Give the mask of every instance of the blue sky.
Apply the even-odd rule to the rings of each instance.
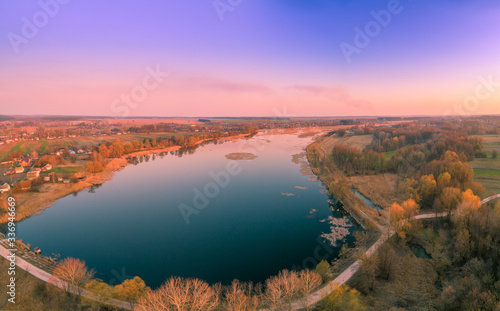
[[[478,85],[478,77],[500,74],[500,4],[495,1],[402,1],[397,5],[395,1],[247,0],[225,12],[223,22],[212,1],[75,1],[57,5],[60,9],[38,31],[36,35],[13,47],[11,33],[23,37],[24,17],[31,21],[43,8],[39,3],[59,3],[54,0],[30,1],[2,0],[0,6],[0,80],[4,87],[0,91],[0,104],[4,113],[18,114],[45,113],[112,115],[111,102],[133,89],[146,73],[146,67],[160,66],[171,74],[136,107],[130,111],[130,115],[192,115],[196,112],[206,115],[271,115],[276,108],[285,107],[294,115],[441,114],[463,101]],[[370,12],[385,10],[395,4],[402,12],[391,15],[391,19],[359,54],[352,54],[349,63],[339,46],[343,42],[354,46],[355,27],[363,28],[375,19]],[[499,92],[493,92],[473,113],[498,113]]]

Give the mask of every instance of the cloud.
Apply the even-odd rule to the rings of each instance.
[[[266,93],[271,91],[271,88],[263,84],[246,82],[230,81],[222,79],[216,78],[198,77],[193,78],[188,78],[182,81],[181,87],[186,88],[192,90],[212,90],[231,93]]]
[[[332,101],[337,104],[343,104],[350,107],[370,109],[372,108],[372,104],[370,101],[362,99],[354,98],[347,87],[341,86],[333,86],[311,85],[293,85],[289,87],[289,88],[295,91],[300,95],[326,98],[327,100]]]

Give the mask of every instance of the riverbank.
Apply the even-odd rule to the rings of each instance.
[[[35,191],[7,194],[3,195],[1,205],[5,205],[8,196],[13,196],[16,200],[17,204],[16,215],[16,222],[23,220],[34,215],[38,215],[53,204],[59,199],[72,194],[76,194],[93,186],[102,184],[113,179],[114,174],[122,170],[130,164],[128,160],[133,157],[139,156],[143,156],[165,152],[175,152],[183,147],[177,146],[172,146],[166,148],[142,150],[125,155],[119,158],[112,158],[105,166],[103,171],[95,174],[82,173],[83,180],[80,180],[76,183],[65,184],[61,183],[44,183]],[[237,140],[248,136],[252,134],[240,134],[220,138],[217,140]],[[0,215],[0,224],[8,223],[8,214]],[[195,146],[199,145],[208,141],[212,141],[215,139],[202,139],[195,143]]]
[[[376,211],[367,206],[361,199],[355,196],[351,189],[353,188],[349,178],[337,169],[330,156],[330,151],[332,146],[332,137],[325,135],[317,139],[306,148],[306,152],[307,158],[313,172],[323,183],[328,189],[342,204],[344,209],[366,230],[370,232],[382,230],[380,224],[383,220]]]

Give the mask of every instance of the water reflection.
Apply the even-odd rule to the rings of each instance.
[[[112,180],[79,193],[77,197],[69,196],[62,198],[45,211],[18,224],[19,233],[24,241],[40,248],[46,253],[60,253],[62,257],[75,257],[86,261],[87,265],[97,271],[97,277],[108,282],[116,277],[116,271],[126,270],[128,275],[138,275],[152,287],[157,287],[172,275],[201,278],[211,283],[221,282],[228,285],[235,278],[245,281],[261,282],[283,269],[305,266],[309,268],[318,260],[315,255],[318,251],[329,260],[334,260],[343,244],[354,245],[352,233],[360,228],[338,207],[318,180],[310,174],[298,156],[313,138],[298,138],[298,134],[272,135],[261,133],[248,139],[235,141],[208,141],[198,146],[143,156],[130,158],[131,165],[116,174]],[[235,161],[241,166],[241,174],[231,177],[230,183],[215,196],[190,225],[186,225],[178,207],[193,201],[194,189],[201,189],[212,180],[210,175],[221,171]],[[250,160],[230,160],[225,155],[241,151],[242,144],[253,146],[257,157]],[[332,246],[320,236],[332,232],[332,226],[340,234],[327,236],[341,238]],[[341,226],[333,219],[344,219]],[[294,193],[284,197],[282,193]]]

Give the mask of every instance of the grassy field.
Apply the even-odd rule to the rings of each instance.
[[[56,167],[51,170],[45,172],[43,173],[48,173],[46,174],[53,172],[57,174],[73,174],[82,171],[82,167],[76,166],[67,166],[65,167]]]
[[[480,135],[479,138],[480,136],[483,140],[484,150],[488,151],[492,151],[495,150],[499,152],[500,152],[500,135]]]
[[[19,143],[3,145],[0,148],[0,161],[2,161],[7,157],[9,153],[14,152],[18,150],[21,150],[21,146],[25,143],[23,142],[17,142]]]
[[[492,155],[493,151],[500,152],[500,135],[485,135],[481,136],[483,139],[484,149],[488,157],[486,158],[478,158],[468,163],[474,170],[475,175],[474,179],[485,187],[485,192],[484,197],[487,197],[491,195],[500,193],[500,158],[492,159]]]
[[[27,154],[31,153],[31,152],[37,144],[38,143],[25,143],[21,149],[25,154]]]
[[[397,150],[389,152],[384,153],[384,157],[387,159],[389,159],[393,157],[395,155],[401,150],[405,150],[413,146],[414,145],[409,145],[405,146]]]
[[[47,141],[41,141],[41,145],[38,149],[37,151],[38,153],[42,153],[45,152],[46,148],[49,146],[49,142]]]
[[[500,171],[492,170],[481,170],[477,169],[479,170],[474,170],[475,174],[482,175],[496,175],[500,176]]]

